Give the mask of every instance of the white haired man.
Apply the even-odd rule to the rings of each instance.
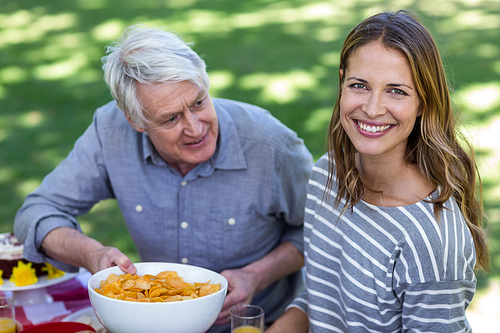
[[[303,265],[303,219],[307,180],[312,166],[312,157],[302,140],[265,110],[249,104],[223,99],[211,98],[208,93],[209,81],[204,61],[174,33],[142,26],[133,26],[126,29],[120,40],[108,48],[107,56],[103,57],[105,78],[115,100],[98,109],[90,126],[78,140],[70,154],[48,175],[34,192],[28,195],[15,220],[15,234],[25,245],[25,258],[37,262],[46,261],[63,270],[76,271],[78,267],[86,267],[91,273],[117,264],[124,272],[135,273],[136,269],[130,259],[117,248],[106,246],[84,235],[75,217],[87,212],[100,200],[113,198],[117,200],[127,226],[142,261],[180,262],[205,267],[219,272],[229,280],[229,292],[220,315],[210,332],[229,332],[229,311],[234,305],[251,303],[264,307],[268,321],[272,321],[280,315],[301,284],[300,269]]]

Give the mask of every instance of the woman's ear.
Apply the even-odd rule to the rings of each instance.
[[[417,117],[420,116],[422,116],[423,112],[423,108],[422,104],[420,104],[418,110]]]
[[[339,91],[342,92],[343,92],[343,69],[339,69]]]

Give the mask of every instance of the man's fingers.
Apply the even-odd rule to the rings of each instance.
[[[120,253],[119,257],[112,261],[114,262],[122,271],[126,273],[135,274],[137,271],[136,267],[135,267],[130,259],[126,256],[120,252]]]

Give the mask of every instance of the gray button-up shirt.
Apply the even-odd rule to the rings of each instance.
[[[103,199],[116,198],[142,261],[160,261],[192,264],[217,271],[242,267],[263,257],[282,242],[290,242],[303,252],[302,230],[307,181],[312,164],[312,157],[302,140],[265,110],[245,103],[212,98],[219,122],[219,139],[215,153],[209,160],[198,165],[185,176],[167,164],[158,154],[145,133],[139,133],[131,127],[114,101],[98,109],[90,126],[78,140],[68,157],[60,163],[26,199],[16,216],[14,233],[24,244],[24,254],[27,259],[37,262],[47,261],[67,272],[77,268],[55,261],[38,251],[41,242],[47,233],[57,227],[66,226],[82,230],[74,217],[89,211],[94,204]],[[264,305],[268,319],[291,298],[296,275],[273,285],[255,297],[255,302]]]

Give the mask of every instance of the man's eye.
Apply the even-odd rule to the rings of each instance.
[[[175,122],[179,116],[177,115],[175,116],[171,116],[173,117],[169,118],[165,121],[163,122],[169,124]]]

